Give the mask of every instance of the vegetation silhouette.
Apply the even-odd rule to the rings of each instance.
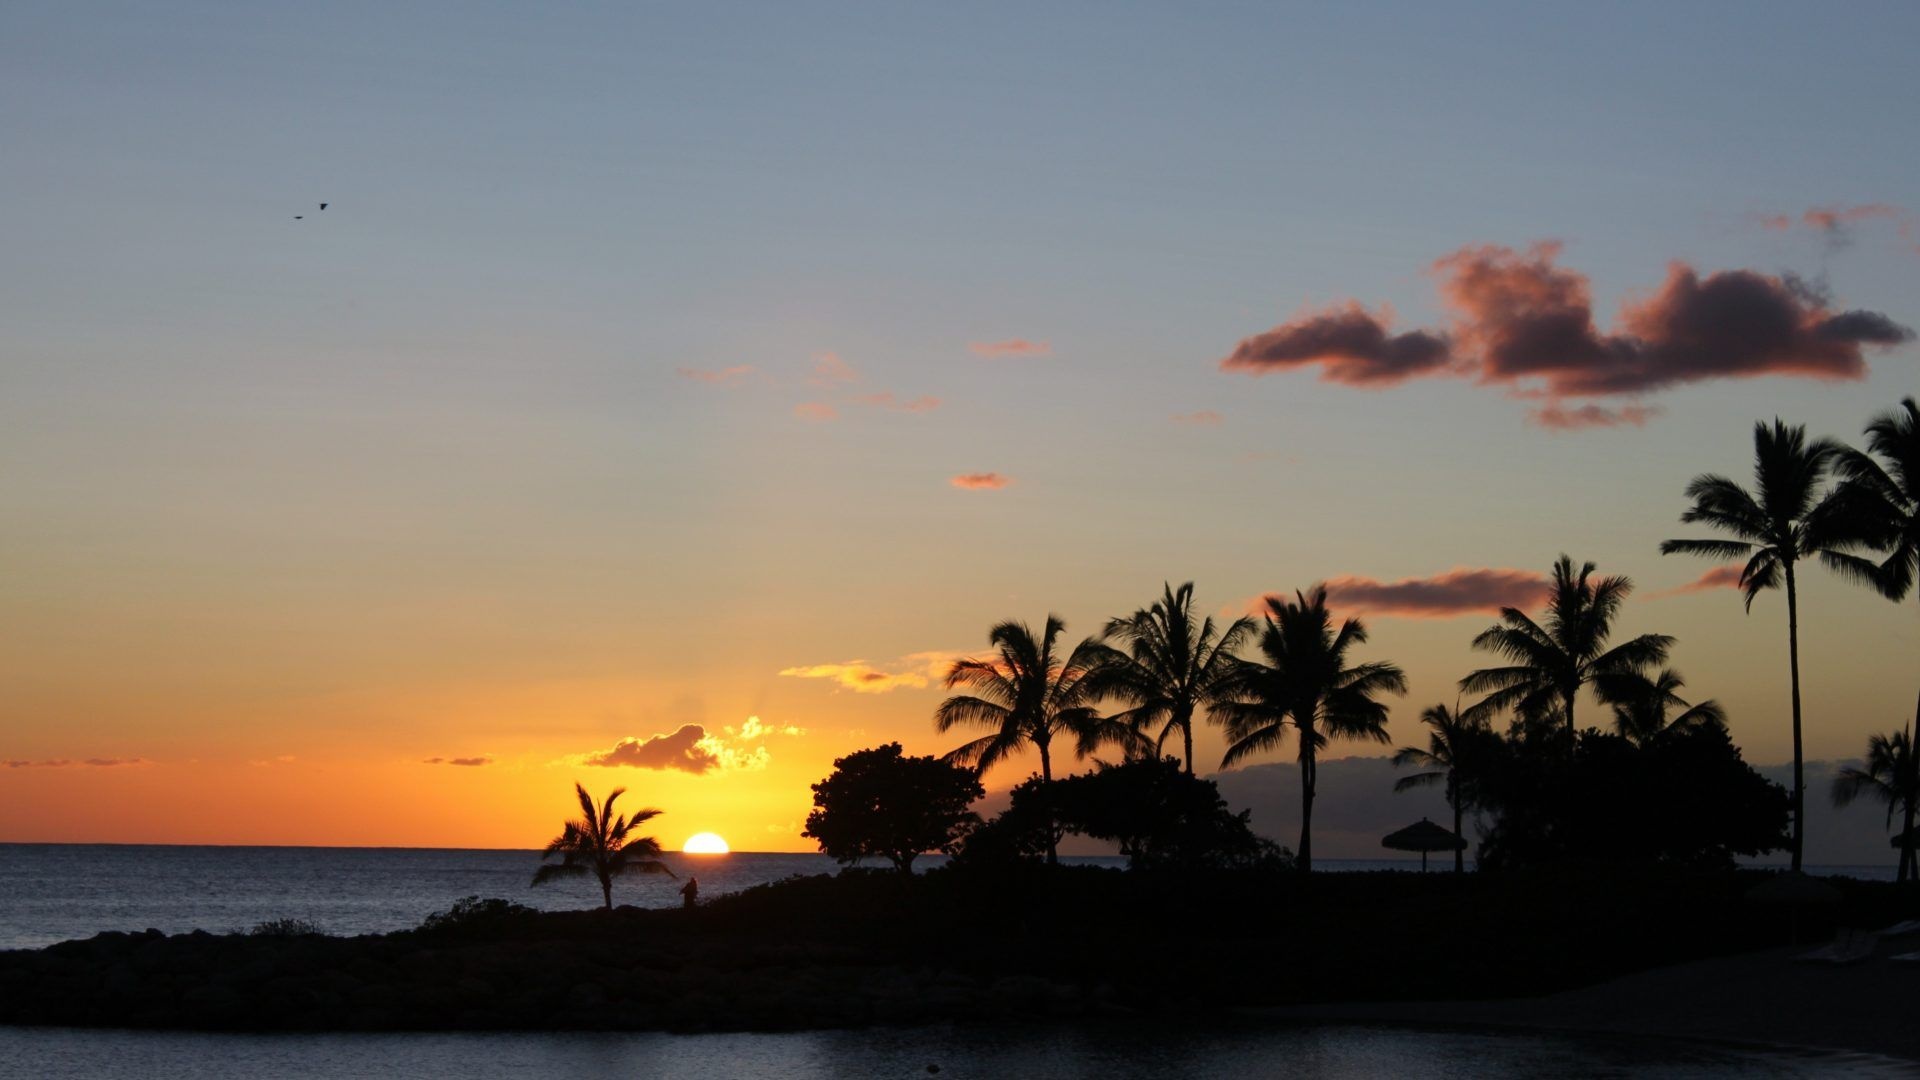
[[[1222,761],[1223,769],[1251,754],[1280,747],[1290,726],[1296,734],[1302,781],[1302,821],[1296,865],[1304,874],[1312,868],[1311,828],[1318,755],[1331,738],[1362,738],[1383,743],[1391,741],[1385,729],[1388,708],[1375,698],[1382,693],[1406,694],[1405,674],[1392,663],[1375,661],[1348,666],[1347,650],[1367,640],[1367,632],[1358,618],[1345,618],[1335,630],[1324,585],[1309,593],[1297,592],[1291,602],[1279,596],[1267,596],[1265,626],[1256,641],[1266,663],[1243,660],[1236,665],[1212,714],[1225,725],[1230,742]]]
[[[1690,554],[1721,560],[1743,560],[1738,581],[1749,612],[1754,598],[1764,590],[1784,587],[1787,605],[1793,760],[1791,870],[1801,870],[1804,844],[1804,764],[1796,564],[1817,555],[1830,563],[1844,560],[1847,547],[1860,541],[1860,524],[1855,515],[1843,513],[1844,503],[1830,498],[1825,482],[1842,446],[1830,438],[1808,440],[1804,426],[1788,425],[1776,417],[1771,425],[1758,421],[1753,430],[1755,487],[1752,493],[1724,475],[1700,474],[1690,481],[1684,493],[1693,503],[1679,518],[1684,523],[1704,523],[1728,535],[1729,539],[1670,539],[1660,543],[1661,554]]]
[[[944,679],[945,688],[972,691],[948,697],[935,711],[936,730],[943,733],[960,726],[986,727],[991,732],[948,753],[945,758],[982,772],[1029,744],[1039,753],[1042,783],[1052,781],[1052,744],[1056,737],[1072,738],[1076,757],[1090,754],[1109,741],[1131,746],[1138,738],[1124,725],[1101,716],[1095,704],[1102,693],[1098,670],[1111,661],[1112,651],[1091,638],[1081,640],[1064,658],[1060,654],[1060,639],[1066,624],[1050,613],[1038,638],[1026,624],[1004,620],[989,631],[989,641],[997,653],[994,659],[964,659],[954,662]],[[1050,844],[1047,860],[1057,863],[1057,850]]]
[[[835,760],[833,774],[812,787],[814,805],[801,836],[816,839],[822,851],[844,865],[854,865],[868,858],[887,858],[901,874],[911,874],[915,857],[929,851],[951,853],[970,826],[980,820],[968,807],[985,794],[976,772],[937,757],[905,756],[899,742],[856,752]]]
[[[1221,629],[1212,616],[1195,619],[1192,581],[1175,588],[1164,584],[1162,598],[1128,616],[1110,619],[1101,637],[1120,646],[1099,671],[1098,687],[1132,706],[1111,718],[1142,734],[1156,725],[1160,729],[1151,746],[1154,757],[1162,754],[1168,737],[1176,731],[1182,736],[1184,771],[1192,777],[1195,767],[1193,724],[1196,712],[1210,709],[1228,699],[1237,661],[1236,653],[1254,634],[1258,625],[1251,617],[1240,617]]]
[[[1664,668],[1651,678],[1637,672],[1617,682],[1613,694],[1614,732],[1638,746],[1643,746],[1674,733],[1706,726],[1725,727],[1726,718],[1724,710],[1714,699],[1691,704],[1677,693],[1686,683],[1678,671]],[[1682,710],[1678,715],[1670,715],[1675,708]]]
[[[1576,703],[1580,689],[1592,683],[1603,702],[1629,693],[1633,685],[1629,680],[1645,668],[1665,661],[1674,639],[1664,634],[1643,634],[1608,650],[1607,646],[1620,605],[1633,588],[1630,578],[1616,575],[1593,579],[1595,564],[1587,561],[1576,571],[1570,557],[1562,553],[1553,568],[1544,626],[1517,608],[1502,608],[1500,622],[1479,633],[1471,647],[1509,659],[1508,666],[1476,669],[1460,681],[1462,691],[1487,695],[1466,711],[1478,720],[1509,710],[1536,722],[1555,718],[1564,734],[1563,748],[1572,750],[1576,731]]]
[[[1842,768],[1832,783],[1832,800],[1837,807],[1844,807],[1863,797],[1884,803],[1887,808],[1887,823],[1890,828],[1897,813],[1901,819],[1901,830],[1897,837],[1900,853],[1895,882],[1920,881],[1920,866],[1916,866],[1915,839],[1916,812],[1920,810],[1920,759],[1916,758],[1911,726],[1891,734],[1871,734],[1863,765]]]
[[[543,861],[558,855],[562,861],[539,866],[530,883],[536,887],[561,878],[592,875],[602,887],[604,908],[613,911],[612,886],[614,878],[630,873],[665,874],[677,877],[661,859],[662,848],[652,836],[633,837],[633,831],[662,812],[655,808],[642,809],[629,816],[614,817],[614,803],[627,789],[615,788],[598,807],[583,785],[574,784],[583,817],[566,822],[562,831],[542,852]]]
[[[1451,711],[1444,705],[1435,705],[1423,710],[1420,719],[1429,729],[1427,748],[1401,747],[1392,757],[1395,767],[1415,767],[1427,770],[1396,779],[1393,790],[1398,793],[1434,784],[1443,784],[1446,802],[1452,814],[1452,833],[1464,839],[1463,813],[1474,801],[1472,783],[1482,762],[1497,750],[1489,743],[1496,739],[1484,715],[1471,718],[1462,715],[1457,704]],[[1455,872],[1464,872],[1464,848],[1454,848]]]

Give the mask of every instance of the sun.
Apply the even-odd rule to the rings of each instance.
[[[682,852],[690,854],[729,854],[730,848],[726,841],[719,835],[711,832],[700,832],[688,838],[683,845]]]

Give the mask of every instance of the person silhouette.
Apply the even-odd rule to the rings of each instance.
[[[683,898],[685,908],[693,908],[696,904],[699,889],[697,877],[690,877],[680,891]]]

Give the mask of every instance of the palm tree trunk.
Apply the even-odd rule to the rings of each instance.
[[[599,878],[603,891],[603,901],[605,909],[610,912],[613,908],[611,897],[611,878],[603,875]]]
[[[1455,836],[1464,839],[1462,831],[1462,811],[1451,773],[1449,773],[1448,786],[1449,790],[1448,801],[1453,814],[1453,829]],[[1455,873],[1462,873],[1464,869],[1464,847],[1456,847],[1454,852],[1455,858]]]
[[[1916,866],[1916,854],[1914,848],[1914,832],[1916,816],[1915,801],[1909,800],[1905,806],[1900,863],[1895,882],[1904,882],[1911,879],[1920,879],[1920,866]]]
[[[1793,562],[1787,559],[1784,563],[1789,617],[1789,639],[1793,757],[1793,790],[1792,795],[1793,829],[1790,870],[1798,872],[1802,868],[1804,833],[1804,793],[1801,696],[1797,638],[1797,590]]]
[[[1058,864],[1056,835],[1057,831],[1052,808],[1050,753],[1049,740],[1042,740],[1037,743],[1041,759],[1043,788],[1047,795],[1048,817],[1047,823],[1048,839],[1047,861],[1050,866]]]
[[[1194,749],[1191,711],[1182,718],[1181,728],[1183,733],[1185,762],[1185,771],[1190,778],[1194,775]]]
[[[1301,873],[1310,873],[1312,868],[1311,833],[1311,822],[1317,772],[1317,767],[1313,751],[1307,748],[1301,756],[1303,806],[1300,844],[1296,864]]]
[[[1574,690],[1564,695],[1566,719],[1568,738],[1567,748],[1570,756],[1574,753],[1577,743],[1577,729],[1575,725],[1575,707],[1578,690],[1577,685]]]

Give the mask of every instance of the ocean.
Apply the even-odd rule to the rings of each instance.
[[[540,854],[525,850],[128,845],[0,844],[0,949],[34,948],[103,931],[231,932],[283,917],[307,921],[329,934],[352,935],[408,929],[465,896],[499,897],[546,910],[598,907],[598,885],[590,879],[572,879],[535,888],[529,884]],[[838,864],[818,853],[735,853],[724,855],[669,854],[665,859],[680,877],[632,876],[615,882],[615,902],[653,908],[677,905],[682,879],[697,875],[703,899],[790,877],[835,872]],[[1316,860],[1316,871],[1419,870],[1418,859],[1330,860]],[[1890,879],[1892,867],[1828,867],[1814,871]],[[1123,866],[1123,859],[1107,856],[1067,856],[1070,863]],[[940,857],[925,857],[917,865],[939,865]],[[1436,859],[1432,872],[1443,872],[1446,864]]]

